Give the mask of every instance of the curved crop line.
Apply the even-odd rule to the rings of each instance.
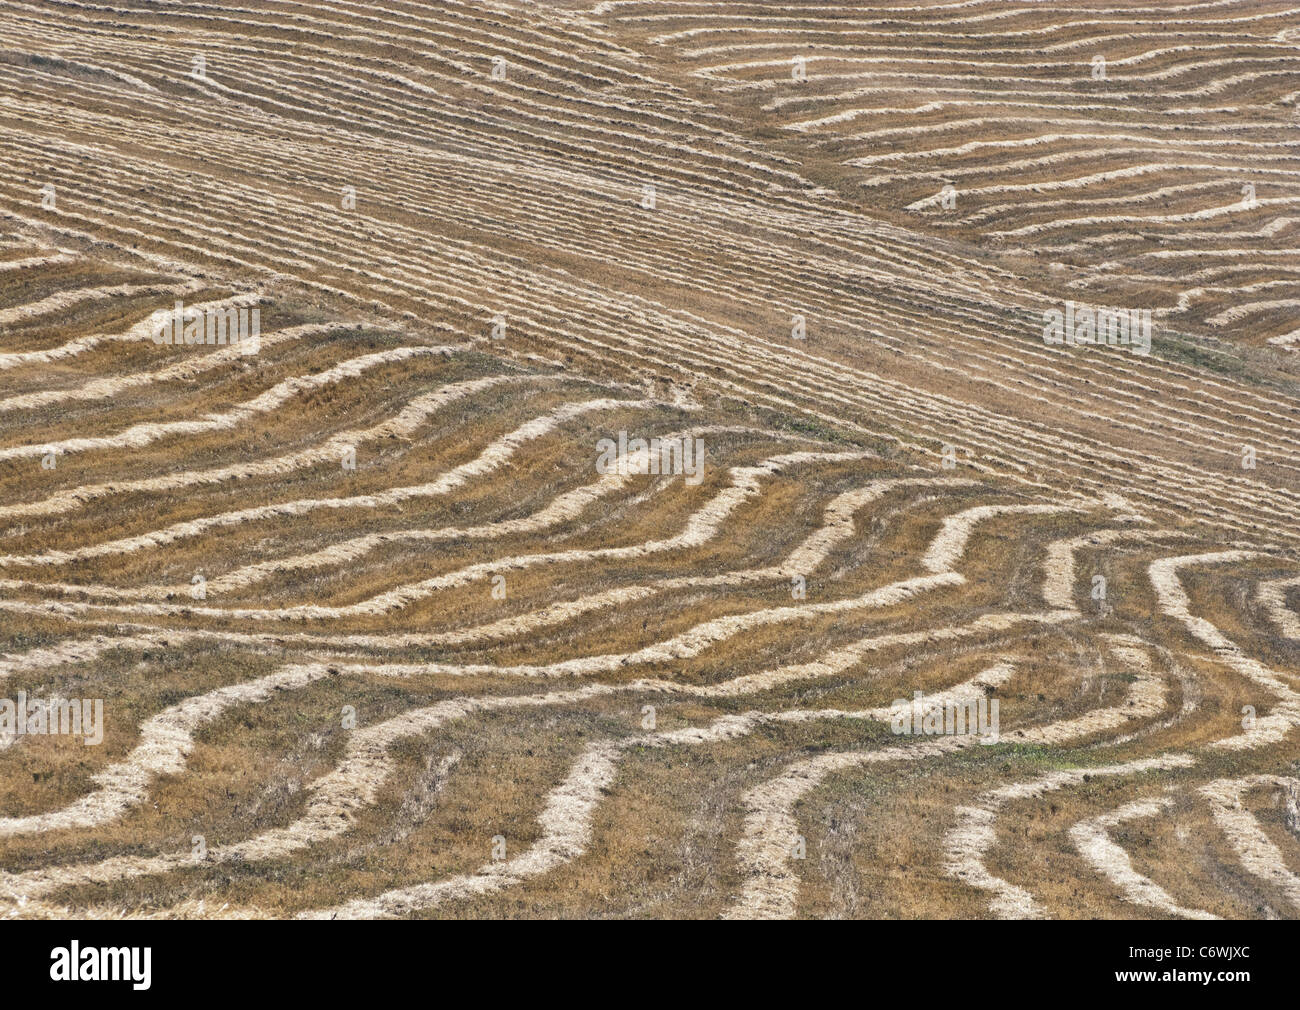
[[[181,773],[193,744],[192,733],[235,705],[267,700],[278,691],[302,687],[327,675],[326,667],[319,665],[289,667],[268,676],[192,697],[150,718],[141,726],[139,743],[129,756],[92,777],[98,789],[57,811],[29,816],[0,818],[0,837],[97,826],[117,818],[144,800],[150,782],[161,775]]]
[[[84,485],[62,491],[42,500],[0,506],[0,519],[63,514],[81,508],[98,499],[119,494],[176,490],[185,487],[258,477],[281,475],[326,462],[337,462],[343,451],[380,438],[409,436],[429,417],[449,405],[468,396],[503,383],[564,381],[562,377],[519,375],[505,375],[452,383],[413,399],[397,414],[370,428],[338,432],[317,447],[257,461],[203,470],[185,470],[159,477],[92,485]],[[435,348],[447,355],[463,348],[454,345]],[[27,563],[38,564],[44,555],[28,556]],[[19,562],[0,558],[0,565]]]
[[[476,458],[452,468],[433,482],[344,498],[306,499],[253,507],[182,522],[153,532],[66,551],[52,551],[37,555],[13,555],[0,557],[0,567],[61,564],[101,557],[134,553],[145,548],[160,546],[198,535],[210,529],[269,518],[296,517],[321,509],[376,508],[417,498],[441,496],[450,493],[474,478],[493,472],[507,463],[522,445],[550,433],[566,421],[589,412],[622,409],[645,409],[672,405],[656,399],[632,400],[603,398],[564,405],[534,419],[489,444]],[[488,380],[474,380],[471,386],[455,385],[412,404],[397,431],[418,423],[430,412],[486,386]],[[310,457],[314,462],[326,450],[310,450]],[[295,467],[304,458],[300,456],[292,461]],[[333,440],[326,447],[341,445]]]
[[[233,846],[209,850],[209,858],[219,862],[229,858],[248,860],[275,858],[337,835],[349,829],[355,812],[372,803],[394,767],[387,751],[399,739],[426,734],[453,720],[481,712],[575,703],[612,694],[647,692],[691,698],[720,698],[765,691],[801,679],[826,678],[848,670],[870,652],[898,645],[921,645],[1006,629],[1020,622],[1050,619],[1052,615],[987,615],[967,625],[911,634],[876,636],[828,654],[814,663],[789,666],[712,685],[689,685],[660,680],[641,680],[620,684],[589,684],[570,690],[520,696],[457,697],[422,709],[410,710],[380,723],[353,731],[340,766],[309,786],[312,794],[305,816],[286,828],[275,829]],[[192,747],[192,731],[241,700],[265,700],[257,694],[304,686],[331,674],[407,678],[427,672],[422,666],[319,664],[289,667],[253,683],[217,690],[175,706],[155,719],[176,730],[164,760],[168,771],[176,771]],[[66,883],[99,881],[163,872],[187,864],[188,855],[178,854],[158,857],[118,857],[101,863],[22,874],[0,874],[0,895],[26,899],[39,896]],[[139,746],[117,775],[137,785],[129,795],[111,794],[117,804],[109,808],[101,799],[94,802],[109,820],[140,800],[155,759]],[[721,722],[718,727],[745,728],[764,722],[821,718],[823,713],[779,711],[774,713],[753,712]],[[40,816],[46,820],[24,824],[24,832],[52,830],[60,826],[83,826],[80,820],[65,825],[64,820],[81,812],[91,800],[86,798],[66,810]],[[827,717],[888,718],[888,710],[874,709],[862,713],[826,712]],[[693,729],[678,732],[687,735],[704,731]]]
[[[101,604],[45,604],[69,613],[98,609],[139,614],[193,614],[202,616],[274,621],[335,619],[344,617],[386,614],[448,588],[465,585],[497,573],[552,563],[640,558],[656,553],[699,546],[716,537],[725,521],[745,501],[759,494],[759,479],[799,463],[825,460],[842,461],[876,458],[870,451],[822,453],[806,452],[774,457],[755,467],[736,467],[730,469],[731,484],[689,518],[681,532],[670,538],[623,547],[585,549],[515,556],[471,565],[428,580],[398,587],[361,602],[339,606],[299,605],[270,609],[224,608],[146,604],[112,606]],[[454,470],[427,488],[450,490],[514,450],[502,440],[476,460]],[[661,401],[591,401],[609,406],[662,406]],[[312,507],[331,505],[327,501],[307,503]],[[349,505],[364,499],[339,499]],[[401,489],[405,494],[426,489]],[[381,496],[364,496],[367,501]],[[385,492],[386,497],[400,492]]]
[[[1300,697],[1265,665],[1247,655],[1208,620],[1192,615],[1189,610],[1189,601],[1178,575],[1180,569],[1194,565],[1224,564],[1264,558],[1258,551],[1235,550],[1160,559],[1148,566],[1149,579],[1156,594],[1158,609],[1165,615],[1181,622],[1194,637],[1212,651],[1216,660],[1255,685],[1271,693],[1277,700],[1270,713],[1256,720],[1254,727],[1238,735],[1207,744],[1212,749],[1234,750],[1254,748],[1285,739],[1300,722]]]
[[[1047,793],[1078,784],[1095,776],[1118,776],[1191,767],[1196,760],[1189,755],[1182,754],[1135,760],[1122,764],[1057,771],[1030,781],[1009,784],[982,794],[972,806],[960,806],[955,809],[957,823],[945,838],[946,873],[972,886],[991,893],[990,911],[1000,918],[1045,918],[1046,913],[1029,891],[994,875],[985,865],[986,854],[996,845],[996,819],[999,811],[1005,804],[1039,798]]]
[[[310,553],[260,562],[210,579],[205,586],[209,595],[241,590],[275,575],[311,569],[334,568],[353,562],[384,545],[406,542],[423,543],[497,539],[522,533],[537,533],[550,529],[576,517],[590,505],[625,488],[637,473],[650,473],[647,464],[649,454],[648,450],[617,458],[609,473],[603,475],[594,483],[561,493],[534,513],[517,519],[493,521],[479,526],[397,530],[370,534],[335,543]],[[114,598],[167,598],[185,593],[186,586],[160,586],[109,592],[103,588],[68,586],[67,591],[94,595],[101,592]],[[750,427],[717,425],[676,431],[659,437],[668,440],[724,433],[770,434]]]
[[[1300,876],[1288,869],[1281,851],[1260,827],[1256,819],[1242,804],[1242,796],[1248,790],[1270,788],[1284,790],[1293,809],[1300,792],[1300,778],[1271,775],[1254,775],[1236,779],[1219,779],[1203,785],[1198,792],[1209,802],[1215,823],[1224,834],[1246,870],[1259,879],[1278,890],[1294,908],[1300,909]]]
[[[66,358],[73,357],[106,343],[119,342],[141,342],[149,340],[154,325],[151,319],[146,318],[121,332],[97,334],[80,337],[53,348],[0,354],[0,371],[31,364],[46,364]],[[236,295],[225,298],[193,304],[191,308],[202,311],[222,309],[255,303],[261,299],[256,295]],[[208,285],[195,281],[157,288],[158,292],[173,295],[187,295],[203,289]]]
[[[1300,617],[1295,610],[1287,606],[1286,595],[1288,591],[1300,585],[1300,576],[1284,579],[1265,581],[1261,583],[1257,590],[1256,597],[1265,614],[1283,636],[1300,642]]]
[[[184,294],[197,288],[193,283],[177,282],[175,283],[125,284],[88,288],[78,288],[50,295],[37,301],[0,309],[0,327],[7,328],[29,322],[34,319],[64,311],[87,302],[98,302],[118,297],[131,297],[143,295],[161,295]],[[0,360],[0,368],[13,367],[7,364],[9,355]]]
[[[156,371],[93,379],[71,388],[51,390],[16,395],[0,400],[0,412],[22,409],[29,410],[67,402],[109,399],[127,390],[169,382],[190,380],[207,371],[240,360],[245,350],[240,344],[231,344],[190,360],[181,360]],[[278,344],[297,340],[303,337],[328,333],[348,329],[342,323],[322,323],[301,325],[259,334],[259,348],[263,351]],[[247,296],[245,300],[233,299],[229,302],[242,304],[246,301],[257,301],[256,296]]]
[[[413,357],[440,353],[439,349],[430,347],[404,347],[361,356],[344,362],[318,374],[287,379],[256,397],[220,414],[210,414],[202,420],[141,423],[110,436],[83,437],[0,448],[0,460],[36,458],[51,452],[62,454],[110,449],[133,449],[143,447],[161,439],[177,435],[196,435],[219,430],[230,430],[258,415],[275,411],[296,395],[350,378],[357,377],[370,368],[407,360]]]
[[[399,530],[367,535],[336,543],[316,552],[259,563],[209,580],[208,593],[220,593],[244,588],[272,575],[312,568],[333,567],[356,560],[383,544],[411,541],[419,543],[492,539],[547,530],[575,518],[591,504],[626,487],[634,475],[648,473],[649,450],[644,450],[618,457],[608,473],[592,484],[561,493],[533,514],[517,519],[496,521],[478,526]],[[785,437],[799,441],[798,436],[785,436],[745,426],[712,425],[676,431],[658,437],[666,441],[710,435],[743,433],[764,435],[770,439]]]
[[[736,918],[789,918],[795,913],[799,880],[790,867],[791,841],[799,834],[792,810],[800,798],[820,785],[828,775],[868,763],[918,759],[949,752],[967,745],[970,741],[945,738],[916,746],[823,755],[794,763],[779,776],[755,788],[745,797],[746,817],[737,856],[747,876],[740,898],[727,914]],[[1126,721],[1153,716],[1163,709],[1165,697],[1161,683],[1147,673],[1134,682],[1124,703],[1110,709],[1089,712],[1079,718],[1014,731],[1014,743],[1059,744],[1109,729]],[[977,857],[975,840],[992,842],[993,816],[986,810],[967,818],[966,833],[955,841],[949,835],[950,871],[988,884],[991,879]],[[1009,679],[1014,668],[1005,663],[981,674],[967,685],[995,690]],[[962,698],[952,691],[929,697],[931,703],[961,702]],[[1020,891],[1007,885],[1007,895],[1014,895],[1021,912],[1029,907]],[[1115,649],[1127,663],[1137,658],[1134,649]],[[960,868],[952,869],[958,848],[962,853]]]
[[[928,590],[966,585],[966,578],[953,569],[975,524],[982,520],[1008,514],[1057,514],[1081,510],[1055,506],[982,506],[965,511],[945,520],[922,561],[931,574],[899,580],[870,590],[855,597],[821,603],[809,603],[765,609],[707,620],[680,634],[631,652],[572,658],[551,663],[508,666],[493,664],[423,664],[420,668],[428,673],[459,676],[484,675],[552,678],[566,676],[587,676],[618,671],[629,667],[695,657],[713,645],[761,627],[792,622],[823,615],[894,606],[912,599]]]
[[[749,712],[721,717],[707,726],[639,735],[620,741],[600,741],[586,747],[563,782],[549,793],[538,820],[543,836],[521,855],[504,863],[488,863],[474,872],[438,882],[391,890],[373,898],[354,900],[332,908],[316,909],[300,914],[299,918],[328,919],[385,918],[422,911],[447,901],[492,893],[553,870],[583,855],[590,841],[593,815],[600,801],[614,784],[619,756],[630,748],[704,744],[736,739],[770,723],[840,718],[882,721],[889,719],[889,709],[872,709],[855,712],[832,710],[788,710],[776,712]],[[978,689],[1005,681],[1011,674],[1011,667],[997,666],[944,695],[963,698]]]
[[[1174,803],[1172,799],[1135,800],[1114,810],[1077,823],[1070,828],[1069,835],[1079,853],[1096,872],[1111,882],[1125,900],[1134,904],[1149,906],[1163,913],[1183,918],[1216,921],[1219,917],[1203,910],[1181,907],[1165,890],[1134,870],[1127,852],[1110,838],[1110,830],[1130,820],[1155,817]]]
[[[92,660],[113,648],[151,648],[178,642],[204,639],[256,646],[304,645],[319,650],[332,647],[405,648],[414,646],[457,645],[505,639],[563,622],[583,614],[678,589],[708,586],[733,586],[815,572],[835,547],[856,535],[853,518],[856,511],[890,491],[902,487],[974,487],[977,482],[960,478],[916,478],[884,479],[837,496],[823,512],[823,524],[776,566],[740,570],[703,578],[688,576],[661,580],[651,585],[622,587],[558,603],[525,614],[454,631],[428,634],[409,633],[342,635],[251,635],[212,629],[185,631],[132,624],[125,626],[149,634],[114,637],[101,635],[0,657],[0,679],[18,672]],[[719,432],[758,432],[745,427],[718,427]],[[13,608],[18,612],[35,613],[42,609],[31,604]],[[22,588],[23,583],[4,581],[0,588]],[[13,605],[13,601],[0,601],[0,610]],[[705,428],[693,430],[703,434],[715,429]]]
[[[1230,563],[1262,557],[1255,551],[1224,551],[1215,553],[1159,559],[1147,567],[1160,612],[1182,622],[1195,637],[1212,650],[1215,659],[1280,698],[1273,712],[1242,733],[1209,743],[1206,748],[1234,750],[1255,748],[1284,739],[1299,719],[1295,694],[1263,665],[1245,655],[1210,622],[1189,614],[1189,601],[1177,575],[1181,568],[1193,565]],[[984,856],[995,843],[996,811],[1007,802],[1036,796],[1104,770],[1083,769],[1046,776],[1030,783],[1018,783],[985,793],[974,807],[958,807],[958,826],[947,836],[948,872],[993,895],[991,910],[1002,918],[1039,917],[1045,914],[1028,892],[992,875],[984,865]],[[1199,760],[1191,754],[1174,754],[1116,767],[1121,773],[1151,769],[1195,766]],[[1098,839],[1099,824],[1081,830],[1080,837],[1098,859],[1110,860],[1109,839]],[[1142,687],[1143,677],[1132,686],[1131,695],[1142,689],[1148,696],[1147,703],[1135,706],[1150,715],[1155,703],[1154,686]],[[1116,653],[1136,660],[1135,644],[1115,637]],[[1141,888],[1135,892],[1159,904],[1161,893]],[[1123,705],[1115,713],[1121,716],[1131,709]],[[1093,722],[1088,715],[1076,722]],[[1196,917],[1196,910],[1181,910]],[[1137,884],[1130,876],[1124,881]],[[1139,669],[1148,669],[1139,661]]]

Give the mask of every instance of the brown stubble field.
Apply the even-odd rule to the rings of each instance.
[[[1300,197],[1300,12],[1283,3],[889,4],[503,1],[488,3],[0,4],[0,698],[103,700],[103,738],[0,730],[0,917],[604,918],[1293,918],[1300,915],[1300,252],[1292,206]],[[1045,319],[1067,304],[1150,314],[1150,349],[1046,342]],[[154,342],[152,325],[179,302],[200,314],[258,308],[258,347]],[[897,733],[895,702],[917,692],[938,704],[998,706],[998,733]],[[603,469],[599,443],[620,435],[704,444],[701,472],[646,473],[644,448]]]

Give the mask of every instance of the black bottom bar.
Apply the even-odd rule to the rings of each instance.
[[[777,971],[787,987],[797,973],[805,985],[848,985],[865,998],[890,990],[913,993],[921,999],[1035,994],[1034,998],[1132,993],[1229,998],[1290,989],[1296,980],[1294,928],[1283,923],[1065,922],[1057,923],[875,922],[719,928],[704,944],[693,932],[700,924],[600,924],[547,922],[540,928],[446,921],[359,923],[230,922],[30,922],[0,923],[0,951],[5,952],[5,993],[16,1007],[21,996],[52,997],[111,992],[128,1000],[178,996],[347,999],[409,987],[418,992],[430,982],[482,989],[481,999],[500,998],[516,986],[536,995],[593,995],[624,977],[628,994],[658,989],[664,998],[711,993],[734,1000],[738,990],[768,990]]]

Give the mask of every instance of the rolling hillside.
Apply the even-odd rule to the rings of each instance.
[[[80,3],[0,3],[0,698],[103,700],[102,735],[0,731],[0,917],[1300,918],[1300,215],[1300,10],[1279,2],[1032,4],[1002,0],[892,5],[686,2]],[[898,703],[997,713],[993,732],[898,731]],[[1074,338],[1100,310],[1123,312],[1125,342]],[[259,321],[255,341],[206,339],[215,319]],[[1071,336],[1045,339],[1054,312]]]

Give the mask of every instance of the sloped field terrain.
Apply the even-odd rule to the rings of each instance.
[[[0,915],[12,917],[807,917],[1294,918],[1300,916],[1300,215],[1300,10],[1269,1],[1148,4],[620,2],[67,3],[0,4],[0,699],[0,888]],[[18,699],[102,700],[102,741],[28,722]],[[898,700],[998,714],[992,731],[900,731]],[[261,322],[256,341],[159,342],[159,326],[243,315]],[[1097,310],[1123,312],[1125,340],[1095,341]],[[650,438],[704,453],[652,467]]]

